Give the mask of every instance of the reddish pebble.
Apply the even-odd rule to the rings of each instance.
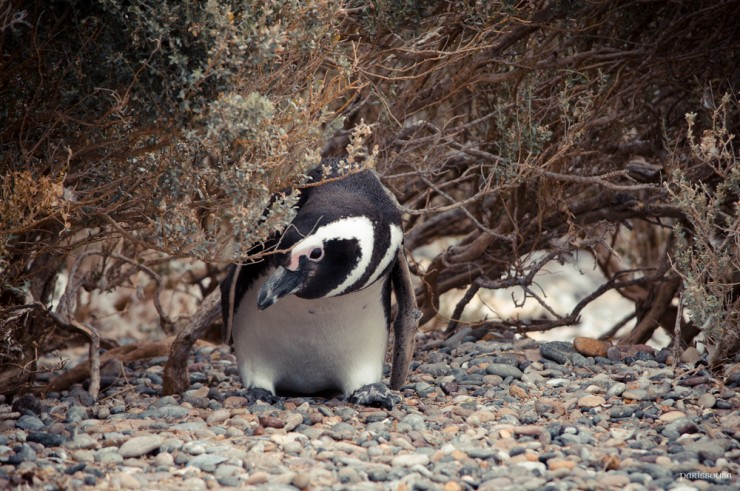
[[[267,415],[259,417],[259,421],[260,425],[266,428],[274,428],[279,429],[284,427],[286,423],[279,418],[272,416]]]
[[[591,357],[607,357],[607,352],[610,346],[609,343],[595,339],[586,337],[576,337],[573,342],[574,347],[577,352],[584,356]]]

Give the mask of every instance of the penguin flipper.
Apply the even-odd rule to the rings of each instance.
[[[223,281],[221,285],[221,294],[222,312],[223,320],[221,330],[221,336],[223,344],[229,344],[231,339],[231,335],[233,327],[233,321],[236,302],[236,290],[237,280],[241,271],[241,264],[236,264],[229,268],[227,276]]]
[[[262,260],[257,262],[237,263],[229,266],[226,276],[220,285],[221,295],[221,308],[223,321],[221,331],[221,336],[223,344],[230,344],[232,339],[232,335],[234,328],[234,319],[242,299],[249,288],[272,264],[268,260]],[[263,250],[261,246],[252,249],[249,254],[257,253]]]
[[[397,253],[397,258],[391,273],[391,280],[397,303],[397,313],[393,322],[394,340],[390,388],[397,390],[404,384],[408,375],[410,362],[413,356],[414,346],[414,338],[420,317],[420,313],[416,306],[415,294],[404,250],[402,246]]]

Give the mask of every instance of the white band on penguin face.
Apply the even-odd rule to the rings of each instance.
[[[373,252],[375,237],[373,223],[369,218],[361,216],[355,216],[341,219],[319,227],[310,235],[296,244],[291,253],[291,259],[287,269],[294,271],[298,269],[301,256],[308,256],[313,249],[318,247],[323,248],[323,244],[331,240],[357,240],[361,258],[342,283],[328,293],[327,297],[335,296],[344,292],[362,278],[370,262]]]

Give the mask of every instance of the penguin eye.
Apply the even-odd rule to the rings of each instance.
[[[309,255],[309,259],[313,261],[318,261],[322,259],[324,254],[324,252],[322,248],[317,247],[312,250]]]

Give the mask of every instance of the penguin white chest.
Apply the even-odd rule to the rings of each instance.
[[[257,309],[257,294],[271,272],[259,278],[242,299],[235,315],[232,334],[241,377],[245,386],[261,388],[271,391],[308,394],[324,391],[338,390],[348,395],[364,385],[379,382],[382,377],[388,334],[388,324],[383,305],[384,278],[361,290],[340,296],[310,300],[302,299],[292,295],[283,298],[273,306],[263,311]]]

